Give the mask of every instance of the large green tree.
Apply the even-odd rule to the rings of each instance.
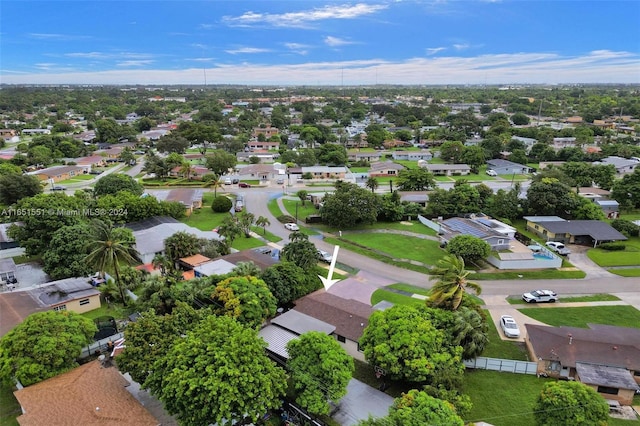
[[[43,187],[37,177],[31,175],[13,174],[9,174],[5,175],[0,175],[0,204],[12,205],[22,199],[25,198],[34,196],[43,192]]]
[[[360,341],[360,346],[364,352],[367,362],[383,369],[389,377],[396,380],[401,379],[418,382],[435,380],[442,375],[461,375],[464,369],[461,359],[462,350],[461,346],[454,346],[448,341],[449,337],[445,331],[436,327],[431,320],[432,313],[428,308],[402,305],[398,305],[383,311],[374,312],[371,316]]]
[[[181,231],[175,233],[164,240],[165,251],[169,260],[174,264],[176,264],[180,258],[191,256],[197,254],[201,250],[202,244],[201,240],[196,236],[187,232]]]
[[[609,418],[609,408],[604,398],[592,388],[582,383],[575,381],[552,381],[546,383],[537,399],[534,409],[534,415],[537,425],[541,426],[564,425],[606,425]]]
[[[57,375],[78,366],[76,361],[82,348],[92,341],[97,328],[91,320],[79,314],[72,312],[45,311],[29,315],[24,321],[0,339],[0,378],[6,383],[11,383],[15,378],[25,387]]]
[[[570,217],[571,213],[578,205],[578,201],[575,197],[571,188],[556,179],[550,178],[545,178],[540,181],[532,183],[527,191],[528,209],[530,213],[535,215],[550,216]]]
[[[380,205],[380,200],[376,195],[369,191],[354,184],[344,183],[340,183],[333,194],[327,194],[324,199],[323,205],[320,210],[323,222],[335,228],[349,229],[361,224],[370,224],[375,223]]]
[[[423,191],[435,188],[436,184],[433,174],[426,169],[420,168],[416,168],[414,169],[405,169],[400,171],[396,180],[396,183],[399,189],[403,191]]]
[[[131,230],[124,228],[114,228],[112,224],[101,220],[94,220],[92,223],[92,238],[87,242],[88,254],[85,259],[87,264],[95,268],[104,275],[105,272],[112,272],[115,276],[115,283],[118,287],[121,301],[126,307],[127,299],[125,292],[125,288],[120,276],[121,264],[130,265],[137,263],[139,256],[133,245],[135,241]]]
[[[87,276],[95,272],[86,262],[87,249],[86,245],[92,236],[92,231],[89,225],[85,221],[77,224],[63,227],[54,232],[47,248],[42,257],[43,269],[51,279],[56,280],[72,277],[82,277]]]
[[[640,166],[631,174],[628,174],[613,184],[612,191],[612,198],[619,202],[623,208],[640,208]]]
[[[226,315],[236,319],[241,323],[254,328],[259,327],[265,319],[273,316],[276,312],[277,302],[265,282],[261,279],[254,276],[233,276],[217,283],[211,298],[219,303],[221,307],[218,313],[222,315]]]
[[[451,310],[456,310],[461,306],[465,292],[469,289],[473,290],[477,294],[481,294],[481,287],[476,283],[468,280],[468,276],[473,272],[465,269],[465,263],[462,257],[453,255],[446,255],[429,271],[430,279],[435,281],[430,293],[428,301],[431,305]]]
[[[269,267],[262,273],[261,277],[265,282],[276,299],[279,306],[287,306],[294,300],[307,294],[317,289],[320,282],[316,276],[308,273],[303,269],[292,262],[282,261]]]
[[[480,238],[470,235],[463,235],[454,236],[447,244],[446,249],[449,254],[462,257],[464,261],[472,263],[487,258],[491,251],[491,247],[487,242]]]
[[[166,135],[161,138],[156,144],[158,151],[168,153],[174,153],[183,154],[190,145],[189,141],[183,137],[176,135]]]
[[[290,242],[285,245],[281,251],[280,256],[282,260],[293,263],[305,271],[311,270],[318,262],[318,253],[315,245],[308,240],[308,236],[299,232],[294,232],[289,235]]]
[[[419,426],[434,425],[463,426],[465,423],[461,417],[457,414],[454,406],[450,402],[435,398],[423,391],[413,389],[395,399],[393,405],[390,407],[388,416],[376,419],[371,418],[367,420],[360,422],[358,426]]]
[[[237,163],[237,159],[235,155],[226,152],[222,150],[216,150],[206,156],[206,167],[211,170],[216,174],[220,176],[226,174],[231,169],[235,167]]]
[[[110,194],[114,195],[121,191],[127,191],[139,197],[144,191],[143,185],[141,185],[129,175],[112,173],[99,179],[94,186],[94,195],[97,197]]]
[[[330,410],[329,401],[336,403],[346,394],[346,389],[354,370],[354,360],[340,345],[333,337],[321,332],[310,331],[301,335],[296,339],[289,341],[287,345],[288,360],[287,365],[296,393],[296,402],[310,413],[328,415]]]
[[[243,326],[232,318],[224,316],[210,316],[199,323],[193,331],[187,331],[183,338],[177,339],[164,355],[150,367],[152,371],[145,383],[152,393],[162,401],[170,414],[176,415],[181,424],[187,426],[198,426],[210,424],[227,425],[246,420],[255,422],[270,410],[279,407],[286,388],[286,374],[268,358],[265,351],[266,343],[258,337],[256,330]]]

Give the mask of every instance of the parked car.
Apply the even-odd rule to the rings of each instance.
[[[231,185],[232,183],[232,182],[231,178],[225,178],[224,181],[224,185]]]
[[[492,177],[498,176],[497,172],[491,169],[488,169],[486,172],[487,175],[490,176],[494,176]]]
[[[299,228],[297,224],[293,223],[287,223],[284,225],[285,229],[292,231],[299,231]]]
[[[235,206],[235,210],[236,212],[240,212],[243,210],[244,206],[244,205],[243,201],[239,199],[240,200],[236,200]]]
[[[237,178],[233,178],[232,180],[232,184],[237,184],[239,183],[239,179]]]
[[[560,242],[550,241],[549,240],[546,244],[552,251],[556,252],[561,255],[567,255],[571,253],[571,251],[567,248],[566,248],[564,244]]]
[[[66,189],[66,187],[62,186],[54,186],[52,189],[52,191],[65,191]]]
[[[250,188],[251,186],[252,185],[242,182],[240,182],[239,185],[240,188]]]
[[[535,290],[528,293],[524,293],[521,298],[528,303],[532,303],[533,302],[537,303],[544,302],[550,302],[552,303],[557,301],[558,299],[557,293],[551,290]]]
[[[500,319],[500,325],[506,337],[512,338],[516,338],[520,336],[520,331],[518,326],[515,320],[512,316],[506,315],[502,315]]]
[[[322,262],[329,263],[331,263],[332,259],[333,259],[331,254],[325,251],[319,250],[318,249],[318,254],[319,258]]]
[[[282,178],[278,178],[276,182],[279,186],[280,185],[284,184],[285,180]]]

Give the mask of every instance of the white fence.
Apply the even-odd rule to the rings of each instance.
[[[98,352],[106,352],[110,350],[108,344],[110,340],[112,342],[124,337],[124,333],[121,332],[108,337],[95,342],[83,348],[79,357],[81,359],[94,355]]]
[[[472,360],[465,360],[464,363],[465,367],[469,368],[490,370],[523,374],[537,375],[537,362],[518,361],[514,360],[479,357]]]
[[[424,225],[428,227],[437,232],[440,232],[441,228],[440,224],[439,224],[428,219],[423,216],[419,215],[418,216],[418,220]]]

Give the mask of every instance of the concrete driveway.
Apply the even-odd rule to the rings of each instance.
[[[567,257],[569,261],[576,267],[584,271],[587,278],[609,278],[618,277],[618,276],[601,267],[594,262],[587,256],[587,252],[591,247],[576,245],[570,245],[569,248],[571,252]]]

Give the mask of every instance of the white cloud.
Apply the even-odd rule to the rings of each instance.
[[[120,61],[116,63],[117,66],[122,67],[134,67],[145,66],[150,64],[154,62],[153,60],[128,60],[124,61]]]
[[[453,44],[453,46],[452,47],[457,50],[464,50],[469,48],[470,46],[469,44],[465,43],[461,43],[457,44]]]
[[[546,52],[535,53],[495,54],[467,57],[451,56],[443,57],[415,58],[392,62],[379,59],[273,65],[261,63],[219,64],[206,68],[208,84],[281,85],[340,85],[343,80],[345,85],[387,84],[416,85],[421,84],[517,84],[602,83],[621,83],[640,84],[640,55],[635,53],[608,51],[592,51],[581,56],[563,56]],[[142,70],[114,70],[98,72],[67,72],[48,70],[26,74],[2,74],[3,83],[12,84],[202,84],[202,68],[194,68],[179,70],[146,69]]]
[[[284,46],[288,49],[295,53],[302,55],[304,55],[308,54],[308,50],[311,46],[305,44],[297,43],[289,42],[291,43],[284,43]]]
[[[263,48],[245,47],[241,47],[241,48],[229,50],[225,50],[225,53],[226,52],[233,55],[238,54],[253,54],[270,52],[272,50]]]
[[[354,44],[354,42],[353,42],[335,37],[331,36],[327,36],[324,40],[324,43],[328,45],[329,46],[334,47],[352,44]]]
[[[304,27],[312,23],[324,20],[333,19],[353,19],[372,14],[387,8],[389,6],[379,4],[377,5],[360,3],[353,5],[344,4],[342,5],[331,5],[300,12],[290,12],[281,14],[259,13],[249,11],[237,17],[227,16],[223,17],[223,22],[231,26],[242,26],[267,25],[277,27]]]
[[[428,55],[433,55],[445,50],[447,49],[444,47],[436,47],[434,48],[427,48],[426,51]]]
[[[92,37],[82,35],[62,34],[56,33],[29,33],[28,36],[32,38],[43,40],[60,41],[68,41],[73,40],[88,39]]]
[[[155,55],[147,53],[125,52],[72,52],[63,54],[63,56],[73,58],[91,59],[106,60],[120,60],[124,59],[131,60],[148,60],[154,57]]]

